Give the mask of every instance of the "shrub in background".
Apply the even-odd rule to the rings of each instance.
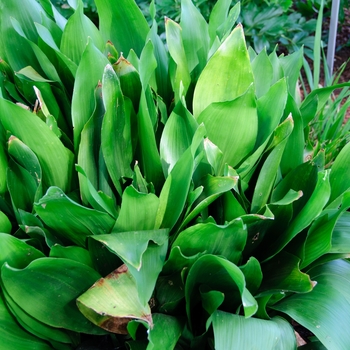
[[[347,87],[349,83],[313,90],[302,102],[297,87],[303,56],[302,50],[285,57],[247,50],[242,25],[236,25],[239,7],[230,8],[230,1],[218,0],[207,22],[190,0],[182,0],[180,25],[169,19],[165,20],[166,46],[157,34],[155,3],[151,2],[150,13],[153,23],[151,29],[134,0],[95,0],[99,18],[99,30],[84,13],[82,1],[70,2],[76,11],[67,21],[48,0],[2,1],[1,5],[0,145],[1,273],[0,325],[2,349],[73,349],[97,342],[101,348],[160,349],[295,349],[297,344],[291,321],[296,321],[313,333],[311,347],[345,350],[350,342],[350,334],[341,325],[350,322],[350,283],[348,210],[350,203],[349,143],[332,154],[332,165],[326,169],[327,148],[310,153],[309,123],[324,110],[325,104],[333,89]]]

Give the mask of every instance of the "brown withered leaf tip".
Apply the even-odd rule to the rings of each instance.
[[[95,282],[93,286],[89,288],[91,289],[97,286],[100,287],[105,283],[105,280],[115,279],[119,278],[119,274],[120,275],[127,272],[128,270],[127,266],[124,264],[118,268],[110,273],[109,275],[104,278],[102,278]]]

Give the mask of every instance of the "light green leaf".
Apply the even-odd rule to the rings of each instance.
[[[75,299],[100,277],[96,271],[85,265],[68,259],[50,258],[41,258],[34,261],[25,268],[21,270],[15,269],[6,264],[1,268],[1,276],[2,284],[15,303],[27,313],[38,320],[53,327],[64,328],[74,331],[95,334],[103,334],[103,332],[92,324],[81,315],[75,304]]]
[[[117,50],[124,53],[126,58],[131,48],[135,51],[137,55],[140,55],[145,43],[149,28],[146,20],[137,5],[134,1],[126,0],[111,1],[107,0],[95,0],[95,2],[99,16],[101,34],[105,43],[109,40],[113,43]]]
[[[2,331],[0,339],[0,345],[1,349],[6,350],[20,349],[27,350],[52,350],[52,347],[42,340],[32,335],[24,330],[20,327],[15,319],[10,313],[7,307],[6,307],[2,298],[0,298],[0,322]]]
[[[266,320],[251,318],[248,319],[241,316],[220,311],[216,311],[212,317],[214,333],[215,349],[220,350],[249,349],[282,350],[296,349],[296,340],[293,329],[287,321],[280,317],[276,317],[270,320]]]
[[[96,88],[101,80],[105,67],[109,62],[107,58],[96,48],[91,40],[89,40],[81,59],[76,75],[72,99],[72,118],[74,130],[74,147],[77,151],[80,140],[80,135],[84,126],[92,115],[95,108],[95,99],[94,97]]]
[[[101,145],[104,158],[108,171],[117,190],[119,191],[121,178],[126,177],[132,178],[132,171],[130,167],[132,160],[131,133],[130,118],[130,114],[128,114],[128,110],[125,106],[124,100],[119,80],[111,65],[107,65],[104,71],[102,83],[102,92],[103,100],[106,112],[103,120],[101,132]]]
[[[234,168],[253,151],[256,140],[258,129],[258,120],[253,87],[252,85],[243,95],[231,101],[221,102],[216,102],[209,105],[197,116],[197,123],[204,123],[207,130],[207,137],[223,152],[223,157],[220,168],[220,174],[226,162]],[[208,100],[210,96],[204,97],[203,95],[203,100]],[[231,88],[228,85],[227,89]]]
[[[199,258],[192,266],[188,273],[185,285],[186,309],[188,319],[195,322],[192,312],[195,307],[200,303],[200,295],[199,290],[202,285],[205,285],[207,290],[214,290],[219,291],[225,294],[225,299],[223,303],[223,307],[231,312],[235,312],[240,305],[243,305],[245,317],[249,317],[255,314],[257,307],[256,301],[246,287],[244,274],[236,265],[223,258],[208,254]]]
[[[150,331],[148,337],[149,343],[146,350],[150,350],[165,349],[170,350],[174,349],[182,331],[182,326],[178,319],[172,316],[164,314],[158,313],[153,314],[153,319],[154,327]]]
[[[44,185],[48,186],[55,185],[59,187],[64,191],[69,190],[71,184],[72,164],[73,158],[72,154],[61,142],[54,133],[50,130],[48,126],[36,116],[11,102],[0,98],[0,119],[5,129],[10,131],[12,135],[16,136],[34,152],[38,158],[42,168]],[[16,114],[16,118],[11,117]],[[31,130],[30,134],[27,130]]]
[[[75,202],[66,195],[58,187],[51,187],[44,196],[38,201],[40,202],[34,204],[35,210],[46,225],[53,229],[60,238],[71,241],[80,246],[85,246],[85,241],[88,236],[95,234],[104,234],[110,232],[116,220],[112,218],[106,213],[85,207]]]
[[[101,51],[104,49],[104,42],[102,38],[100,33],[93,23],[88,17],[84,15],[84,6],[82,1],[80,0],[77,8],[73,15],[69,18],[62,35],[61,46],[60,45],[61,52],[69,58],[78,65],[80,61],[85,48],[88,41],[89,36],[94,45]]]
[[[339,322],[346,324],[350,321],[350,266],[349,262],[342,260],[336,260],[316,267],[309,271],[311,278],[317,282],[312,292],[304,294],[294,294],[287,298],[272,306],[272,308],[281,312],[285,313],[297,322],[312,332],[323,344],[327,349],[332,350],[346,349],[350,341],[350,335],[346,327],[340,326]]]
[[[193,113],[196,119],[205,108],[214,102],[218,102],[231,101],[245,93],[254,80],[253,75],[245,42],[242,26],[238,25],[210,59],[199,78],[194,92],[193,103]]]
[[[122,203],[119,215],[112,232],[138,231],[141,230],[151,230],[155,228],[156,213],[158,209],[159,203],[157,196],[151,193],[147,194],[139,192],[132,186],[128,186],[123,192]],[[134,213],[138,213],[137,217]]]
[[[122,265],[105,278],[99,280],[87,291],[77,299],[77,304],[80,310],[87,318],[100,327],[114,333],[123,334],[127,334],[127,324],[132,320],[138,320],[143,321],[152,328],[153,324],[151,312],[148,304],[142,304],[139,299],[139,296],[135,280],[129,271],[126,265]]]

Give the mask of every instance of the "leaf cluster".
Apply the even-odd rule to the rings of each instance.
[[[150,5],[151,28],[133,0],[95,0],[100,24],[98,29],[85,14],[82,0],[68,2],[75,12],[67,20],[48,0],[0,1],[0,23],[2,35],[0,45],[0,289],[1,349],[83,349],[89,342],[105,348],[154,349],[295,349],[297,345],[292,319],[315,334],[312,346],[344,350],[350,342],[349,332],[338,324],[350,322],[349,214],[350,200],[349,143],[331,154],[332,164],[326,168],[329,148],[308,154],[310,122],[322,112],[333,90],[350,86],[348,82],[314,90],[302,100],[298,88],[300,70],[303,64],[303,50],[287,56],[247,49],[243,28],[236,24],[240,11],[239,3],[232,7],[230,0],[218,0],[206,20],[191,0],[182,0],[180,23],[165,18],[166,45],[158,35],[155,2]]]

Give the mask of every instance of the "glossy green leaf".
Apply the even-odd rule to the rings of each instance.
[[[137,5],[134,1],[125,0],[121,0],[117,2],[112,2],[108,0],[95,0],[100,22],[100,31],[105,43],[109,40],[113,43],[117,50],[124,53],[126,58],[131,48],[139,55],[143,49],[149,29],[147,22]]]
[[[160,192],[164,179],[161,162],[156,140],[151,118],[149,108],[147,104],[146,91],[142,91],[140,100],[139,111],[137,114],[137,121],[139,140],[139,146],[137,156],[142,173],[148,182],[152,182],[157,192]]]
[[[273,70],[272,65],[270,61],[266,52],[266,48],[261,51],[258,55],[252,62],[252,67],[256,89],[256,94],[257,98],[264,96],[269,90],[272,82],[273,76]]]
[[[139,294],[139,298],[142,304],[146,304],[149,300],[153,292],[156,281],[159,274],[162,269],[166,256],[168,243],[168,230],[153,230],[151,231],[142,231],[124,232],[106,235],[101,235],[97,237],[91,237],[102,243],[111,251],[119,256],[127,266],[129,271],[135,279]]]
[[[102,90],[103,100],[106,112],[103,121],[101,132],[101,143],[102,151],[107,168],[115,187],[118,189],[120,188],[120,182],[122,177],[132,177],[132,172],[130,166],[132,159],[131,135],[130,116],[124,102],[119,80],[111,65],[107,65],[104,71],[102,82]]]
[[[58,342],[63,346],[62,342],[68,344],[72,343],[72,338],[63,330],[49,326],[37,320],[28,314],[19,307],[12,299],[5,289],[2,289],[2,293],[3,293],[6,304],[9,309],[16,318],[17,322],[26,330],[39,338],[46,340],[52,344],[54,342]],[[69,345],[66,346],[69,347]]]
[[[247,349],[261,349],[272,350],[274,349],[287,350],[296,348],[296,340],[293,329],[285,319],[278,317],[269,320],[265,320],[253,318],[245,318],[241,316],[220,311],[216,311],[212,317],[215,341],[215,349],[220,350]]]
[[[165,349],[174,349],[177,342],[181,334],[182,330],[182,326],[178,319],[172,316],[158,313],[153,314],[153,319],[154,327],[150,331],[148,337],[149,343],[146,350]]]
[[[201,14],[197,7],[193,4],[192,0],[183,0],[181,3],[181,18],[180,25],[182,29],[182,37],[188,65],[188,69],[191,74],[193,70],[197,78],[206,65],[209,49],[209,39],[208,25],[204,18]]]
[[[350,146],[348,143],[340,152],[334,162],[332,166],[332,170],[330,176],[331,191],[331,195],[329,200],[329,204],[338,197],[350,187],[350,173],[349,168],[347,165],[350,160]]]
[[[350,193],[346,191],[342,199],[340,208],[336,209],[325,209],[318,218],[314,221],[309,230],[308,233],[304,248],[304,256],[302,264],[302,268],[304,268],[321,256],[329,252],[350,252],[349,245],[345,243],[347,242],[346,236],[341,240],[342,236],[338,236],[337,225],[338,220],[341,219],[345,211],[349,209],[350,205]]]
[[[52,349],[47,343],[40,339],[32,335],[21,328],[18,324],[5,305],[2,298],[0,298],[0,320],[1,328],[0,347],[4,350],[22,349],[25,350],[50,350]]]
[[[304,157],[304,146],[305,142],[304,135],[304,127],[300,111],[294,99],[288,94],[287,102],[284,114],[285,117],[287,117],[291,114],[293,118],[294,124],[293,131],[289,138],[282,158],[281,165],[281,171],[284,176],[290,171],[298,166],[304,162],[303,155]]]
[[[39,160],[43,173],[43,181],[47,186],[56,185],[64,190],[69,190],[71,184],[72,164],[73,158],[71,153],[61,142],[54,133],[50,130],[48,126],[37,117],[31,113],[12,103],[0,98],[0,119],[5,129],[10,131],[13,135],[17,137],[35,153]],[[11,117],[16,114],[16,118]],[[31,130],[30,134],[27,130]],[[40,138],[36,137],[40,134]]]
[[[16,137],[12,136],[9,140],[8,145],[8,152],[17,163],[22,167],[27,170],[32,177],[37,187],[35,195],[35,200],[39,199],[42,195],[42,172],[40,164],[38,159],[34,152]]]
[[[100,33],[93,23],[88,17],[84,15],[84,6],[82,1],[78,1],[78,6],[73,15],[69,18],[62,35],[61,46],[60,45],[61,52],[69,58],[78,65],[80,61],[85,48],[88,41],[88,37],[90,37],[94,45],[101,51],[102,51],[104,47],[104,43]]]
[[[52,247],[51,248],[49,256],[51,257],[60,258],[70,259],[81,263],[93,268],[93,264],[89,253],[88,250],[84,249],[85,248],[75,246],[71,246],[65,247],[58,244],[57,244]]]
[[[7,264],[3,265],[1,272],[1,278],[3,286],[16,304],[27,313],[38,320],[53,327],[64,328],[74,331],[95,334],[104,334],[97,328],[81,315],[75,303],[75,299],[97,280],[100,276],[96,271],[85,265],[68,259],[50,258],[41,258],[34,261],[24,269],[20,270],[12,268]]]
[[[127,334],[127,324],[132,320],[140,320],[152,327],[153,323],[150,309],[148,304],[142,304],[139,299],[139,296],[135,280],[129,271],[126,265],[122,265],[105,278],[99,280],[87,291],[77,299],[77,304],[80,310],[87,318],[100,327],[114,333],[123,334]]]
[[[72,99],[72,118],[74,130],[74,146],[77,151],[80,140],[80,135],[84,126],[92,115],[95,108],[95,90],[102,77],[105,67],[109,62],[107,58],[96,48],[91,40],[89,40],[82,56],[76,75]]]
[[[19,269],[24,268],[31,262],[36,259],[44,257],[43,253],[33,247],[29,245],[24,241],[5,233],[0,233],[1,244],[0,261],[1,266],[6,262],[11,266]]]
[[[192,141],[192,145],[188,148],[175,165],[166,180],[159,197],[159,204],[156,221],[156,228],[167,228],[172,229],[179,218],[184,208],[189,190],[195,164],[194,159],[195,154],[203,138],[205,131],[204,125],[200,125],[195,134]]]
[[[123,193],[121,209],[115,225],[113,228],[113,232],[137,231],[140,230],[151,230],[155,228],[156,215],[159,204],[159,199],[152,193],[147,194],[139,192],[132,186],[128,186]],[[139,214],[135,218],[135,213]]]
[[[261,265],[264,278],[259,292],[269,291],[274,292],[286,292],[305,293],[310,292],[313,288],[313,283],[310,279],[309,275],[300,271],[300,259],[293,255],[284,251],[282,251],[270,260]]]
[[[179,102],[170,115],[165,125],[160,142],[160,153],[164,175],[165,173],[166,177],[185,151],[191,144],[194,133],[198,126],[194,118],[181,102]]]
[[[234,168],[253,151],[256,140],[258,127],[258,120],[253,87],[250,87],[243,95],[231,101],[223,102],[216,102],[209,105],[197,116],[197,123],[204,123],[207,130],[207,137],[223,152],[223,157],[220,170],[226,163]],[[203,96],[203,101],[206,101],[210,98]]]
[[[93,197],[90,188],[89,181],[95,189],[99,189],[99,171],[98,166],[100,149],[101,139],[101,129],[102,119],[105,112],[102,99],[102,88],[100,84],[95,91],[95,107],[91,118],[87,121],[82,130],[80,143],[78,153],[78,159],[77,161],[78,165],[86,175],[85,179],[82,173],[78,173],[80,191],[83,204],[87,205],[89,202],[92,206]]]
[[[175,97],[175,103],[179,102],[184,95],[185,97],[191,82],[189,66],[182,37],[182,28],[175,22],[168,18],[165,19],[166,36],[169,52],[174,64],[173,71],[170,72],[170,77]]]
[[[197,200],[193,204],[193,206],[189,206],[189,210],[185,218],[180,227],[180,229],[184,227],[196,217],[200,212],[206,208],[218,198],[225,193],[229,191],[237,185],[238,177],[231,176],[219,177],[220,176],[214,177],[208,174],[202,181],[202,185],[204,188],[202,192],[199,196]]]
[[[287,244],[300,232],[310,224],[321,212],[323,208],[328,201],[330,194],[329,171],[324,171],[320,172],[319,171],[317,184],[313,193],[309,200],[291,223],[285,232],[281,233],[270,245],[268,249],[268,254],[273,255],[277,253]]]
[[[312,279],[316,281],[317,283],[312,292],[304,294],[294,294],[271,307],[284,313],[285,313],[303,326],[311,331],[323,344],[327,349],[331,350],[346,349],[350,341],[350,335],[346,327],[341,327],[339,322],[346,324],[350,319],[350,296],[349,292],[350,280],[350,267],[349,262],[342,260],[337,260],[316,267],[309,272]]]
[[[287,87],[285,79],[281,79],[269,88],[269,90],[262,97],[257,100],[258,124],[258,132],[257,139],[255,145],[256,149],[262,145],[267,139],[279,124],[284,112],[285,107],[287,99]]]
[[[226,295],[223,305],[225,309],[235,312],[240,305],[243,305],[245,317],[250,317],[257,311],[257,302],[246,288],[244,275],[240,269],[234,264],[223,258],[209,254],[199,258],[192,266],[188,273],[185,286],[186,308],[188,319],[195,321],[191,311],[200,303],[200,295],[199,290],[201,285],[205,285],[207,289],[219,291]]]
[[[256,294],[260,286],[263,279],[263,275],[259,261],[255,258],[251,256],[244,266],[239,266],[245,277],[246,283],[246,287],[250,292],[253,296]]]
[[[349,222],[350,215],[348,211],[344,211],[335,225],[334,229],[332,233],[331,248],[330,253],[336,254],[339,253],[344,253],[349,255],[350,247],[350,238],[349,234],[350,226]]]
[[[112,218],[106,213],[85,207],[75,202],[66,195],[58,187],[51,187],[43,197],[34,206],[36,211],[45,224],[51,228],[62,238],[71,241],[80,246],[85,246],[85,241],[87,237],[93,234],[102,234],[110,232],[116,220]]]
[[[199,224],[192,226],[181,232],[172,244],[172,247],[180,247],[182,254],[188,257],[194,256],[199,253],[203,253],[216,255],[224,257],[237,265],[241,259],[242,252],[246,242],[247,234],[247,229],[241,219],[238,219],[226,225],[216,225],[212,223]],[[171,259],[169,259],[167,264],[171,263]]]
[[[10,220],[9,219],[6,214],[1,211],[0,212],[0,229],[2,233],[5,233],[10,234],[12,230],[12,225]]]
[[[245,43],[242,26],[238,25],[210,59],[199,78],[194,92],[193,103],[193,112],[196,119],[209,105],[215,102],[231,101],[245,93],[254,80],[252,71]]]

